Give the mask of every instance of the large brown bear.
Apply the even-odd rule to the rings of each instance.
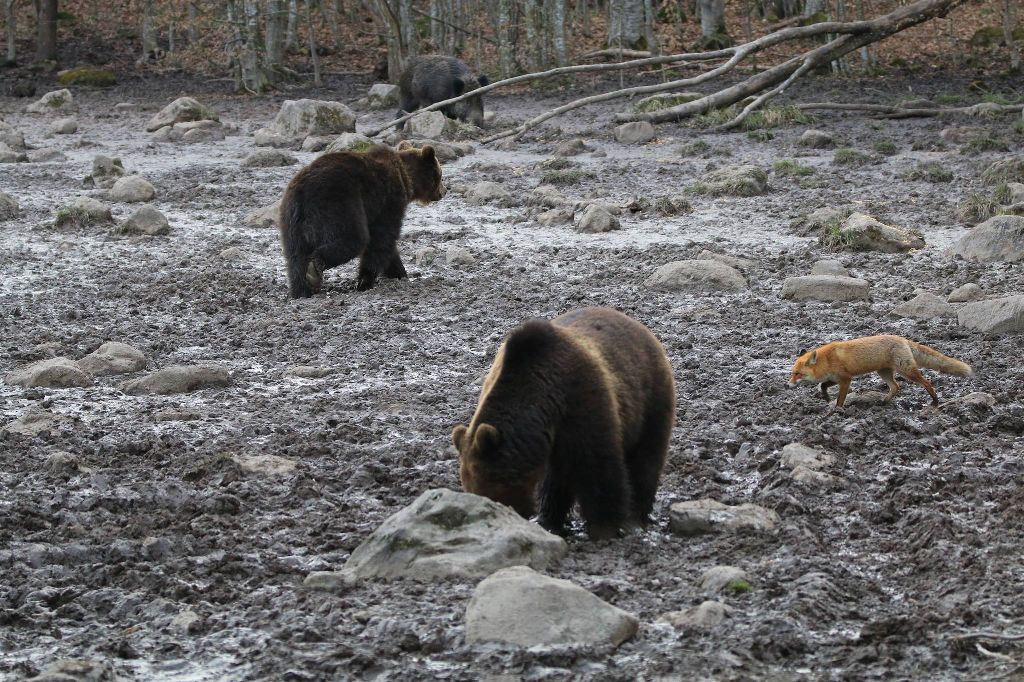
[[[613,537],[621,527],[648,522],[675,418],[675,394],[672,370],[662,345],[644,325],[612,309],[597,307],[571,311],[552,320],[532,320],[513,330],[501,347],[483,385],[478,407],[469,425],[455,426],[451,438],[460,455],[460,479],[465,490],[511,506],[527,519],[535,513],[538,484],[540,501],[539,524],[554,532],[562,532],[573,501],[577,502],[591,538]]]
[[[446,193],[442,178],[442,170],[432,147],[426,146],[418,150],[404,144],[396,150],[381,144],[361,153],[343,152],[324,154],[295,175],[286,190],[280,208],[281,236],[292,298],[307,297],[321,289],[323,271],[360,256],[357,289],[363,291],[372,288],[379,274],[396,279],[407,275],[396,246],[407,206],[413,201],[424,203],[440,200]]]

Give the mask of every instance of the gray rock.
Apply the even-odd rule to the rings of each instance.
[[[276,227],[279,225],[280,207],[281,199],[272,204],[254,210],[247,214],[243,219],[244,224],[251,227],[264,228]]]
[[[792,222],[790,226],[797,235],[808,236],[815,234],[826,235],[838,230],[842,224],[852,213],[856,212],[857,207],[852,205],[819,208],[803,217]]]
[[[146,395],[151,394],[164,395],[184,393],[207,388],[228,386],[231,382],[231,374],[226,368],[215,365],[192,365],[186,366],[177,365],[167,367],[145,377],[128,382],[120,386],[123,392],[130,395]]]
[[[97,155],[93,160],[91,175],[86,178],[86,184],[102,189],[108,189],[114,186],[118,179],[125,175],[125,170],[121,161],[119,158],[111,158],[104,155]]]
[[[829,275],[845,277],[849,277],[850,273],[840,261],[832,259],[823,259],[815,262],[812,267],[810,273],[812,275]]]
[[[153,236],[165,235],[169,233],[170,229],[167,218],[158,210],[147,204],[138,209],[120,226],[119,231],[126,234],[143,234]]]
[[[834,145],[834,137],[829,133],[824,131],[813,129],[808,129],[802,134],[798,140],[799,145],[817,149],[828,148]]]
[[[951,246],[948,253],[953,256],[960,256],[968,260],[984,262],[1017,262],[1024,261],[1024,217],[1012,215],[1000,215],[993,217],[974,227],[963,237]]]
[[[202,617],[198,614],[190,609],[184,609],[171,622],[172,629],[185,634],[194,634],[200,631],[202,627],[203,621]]]
[[[43,114],[58,113],[68,113],[77,111],[77,106],[70,91],[66,89],[52,91],[44,95],[37,101],[27,106],[25,110],[29,113],[39,113]]]
[[[154,132],[166,126],[171,126],[178,123],[206,120],[218,121],[218,115],[212,110],[206,107],[192,97],[182,97],[175,100],[163,108],[148,121],[145,128],[147,132]]]
[[[297,465],[295,460],[269,454],[259,455],[234,455],[232,459],[236,462],[241,470],[248,473],[278,478],[294,473]]]
[[[108,192],[108,199],[112,201],[131,203],[151,201],[157,194],[152,184],[142,177],[137,175],[132,175],[119,178]]]
[[[123,102],[115,104],[114,109],[115,113],[122,114],[129,114],[137,112],[141,109],[137,103],[126,102]]]
[[[687,260],[671,262],[660,267],[643,283],[646,287],[658,290],[687,293],[710,292],[737,292],[747,288],[747,282],[738,270],[718,260]]]
[[[436,248],[428,246],[415,250],[413,257],[414,263],[419,266],[433,263],[437,256],[438,252]]]
[[[381,109],[393,107],[398,105],[400,89],[397,85],[386,83],[376,83],[371,86],[367,95],[368,104],[371,109]]]
[[[72,134],[77,132],[79,124],[76,118],[72,116],[58,119],[51,123],[46,132],[50,135],[55,135]]]
[[[542,185],[534,189],[529,200],[530,204],[548,208],[559,208],[565,206],[570,203],[559,190],[552,185]]]
[[[52,663],[36,676],[28,679],[32,682],[118,682],[123,679],[116,674],[110,663],[106,661],[79,659],[62,659]]]
[[[299,149],[304,152],[320,152],[324,150],[333,142],[337,139],[333,136],[308,136],[303,141]],[[355,135],[352,133],[348,133],[344,135]]]
[[[290,147],[295,141],[285,136],[270,128],[264,128],[257,131],[254,136],[254,145],[260,147],[266,147],[283,148]]]
[[[375,142],[366,136],[359,133],[344,133],[333,138],[324,149],[324,153],[330,153],[346,151],[360,152],[364,152],[375,146]]]
[[[452,245],[447,248],[446,255],[446,261],[448,265],[457,266],[471,265],[475,263],[476,259],[470,251],[463,247]]]
[[[512,194],[501,185],[495,182],[483,181],[473,185],[466,194],[467,202],[478,205],[493,203],[506,207],[512,205]]]
[[[11,150],[25,151],[26,147],[24,136],[22,132],[15,129],[4,121],[0,121],[0,146],[6,145]]]
[[[425,491],[410,505],[390,517],[352,552],[342,572],[354,579],[375,578],[389,579],[402,577],[428,581],[443,577],[483,577],[500,568],[521,565],[544,569],[560,561],[569,551],[564,540],[525,520],[510,508],[479,496],[442,489]]]
[[[946,408],[951,406],[960,405],[982,410],[989,410],[997,404],[997,399],[992,394],[985,392],[972,392],[959,398],[955,398],[942,403],[941,408]]]
[[[231,260],[236,261],[241,260],[244,256],[244,252],[238,247],[232,246],[219,251],[218,256],[224,260]]]
[[[16,199],[10,195],[0,191],[0,222],[17,218],[20,214],[20,206]]]
[[[943,129],[939,134],[940,138],[954,144],[961,144],[966,142],[972,138],[988,135],[988,129],[978,126],[951,126]]]
[[[571,139],[560,142],[555,148],[553,152],[554,156],[565,157],[574,156],[586,152],[590,150],[582,139],[578,138]]]
[[[118,342],[106,342],[93,352],[78,361],[80,367],[95,376],[113,375],[140,371],[145,369],[147,362],[144,355],[140,351],[129,345]]]
[[[94,224],[109,223],[113,222],[113,218],[110,207],[98,200],[87,196],[79,196],[72,200],[67,208],[73,211],[77,211],[83,213],[89,223]]]
[[[44,462],[43,468],[46,473],[56,476],[72,476],[80,472],[80,460],[74,455],[64,451],[58,451],[50,454]]]
[[[1011,182],[1006,184],[1010,192],[1010,203],[1013,204],[1024,202],[1024,183],[1018,182]]]
[[[990,334],[1015,334],[1024,332],[1024,294],[975,302],[964,305],[958,312],[958,320],[960,325],[969,329]]]
[[[270,128],[283,137],[293,140],[303,139],[309,136],[317,136],[338,135],[342,133],[355,131],[356,116],[344,103],[307,99],[284,101]]]
[[[62,417],[47,410],[32,408],[10,423],[3,429],[2,433],[15,434],[32,437],[45,433],[55,431],[65,421]]]
[[[795,466],[790,473],[790,477],[795,481],[811,487],[820,488],[828,488],[835,484],[836,479],[832,476],[826,473],[803,466]]]
[[[195,127],[185,130],[182,134],[181,141],[188,144],[205,143],[224,140],[226,136],[223,128],[219,126],[213,127]],[[178,129],[180,126],[189,124],[175,124],[172,129]]]
[[[767,180],[768,176],[767,172],[760,168],[748,165],[730,166],[715,170],[704,175],[698,184],[701,193],[713,196],[727,196],[748,197],[766,194],[768,190]]]
[[[290,166],[298,163],[298,159],[292,155],[283,151],[263,149],[252,152],[241,161],[241,168],[261,168]]]
[[[61,150],[54,147],[48,147],[36,150],[29,154],[29,161],[33,163],[63,162],[67,160],[67,156]]]
[[[0,144],[0,163],[23,163],[28,162],[29,158],[28,155],[23,152],[13,150],[4,145]]]
[[[574,229],[581,233],[602,233],[620,229],[620,222],[607,207],[599,203],[590,203],[584,207],[582,211],[576,212],[573,217]]]
[[[449,120],[444,114],[439,111],[419,112],[405,123],[405,133],[410,137],[416,137],[432,139],[441,137],[449,128]]]
[[[898,317],[920,320],[929,320],[941,317],[951,317],[955,315],[955,311],[945,300],[931,293],[923,292],[911,299],[897,306],[891,312]]]
[[[830,302],[835,301],[843,302],[868,299],[870,286],[868,282],[856,278],[826,275],[810,275],[788,278],[783,283],[782,298],[801,301],[808,300],[814,300]]]
[[[147,557],[153,560],[159,560],[166,556],[171,551],[171,544],[167,539],[148,536],[142,541],[142,551]]]
[[[5,383],[26,388],[38,387],[57,388],[80,387],[87,387],[93,385],[93,378],[91,374],[80,367],[76,362],[65,357],[58,357],[36,362],[6,374]]]
[[[704,248],[697,256],[697,260],[715,260],[737,270],[742,271],[748,270],[756,264],[751,260],[714,252]]]
[[[560,208],[545,211],[537,215],[536,220],[539,224],[546,226],[552,226],[568,224],[572,222],[573,214],[568,210]]]
[[[786,468],[794,469],[798,467],[804,467],[811,470],[818,471],[832,466],[835,460],[833,456],[802,444],[794,442],[783,447],[779,463]]]
[[[983,291],[979,285],[975,283],[967,283],[951,291],[947,299],[948,303],[961,303],[981,300],[984,296]]]
[[[658,620],[668,623],[677,629],[684,630],[710,630],[722,623],[725,619],[731,615],[734,609],[720,602],[707,600],[696,606],[684,610],[669,612],[660,616]]]
[[[616,141],[622,144],[644,144],[650,141],[656,137],[656,132],[654,127],[649,121],[635,121],[622,124],[616,127],[614,133]]]
[[[635,616],[605,602],[586,590],[568,581],[546,577],[522,565],[498,571],[481,582],[474,591],[466,612],[466,638],[468,642],[500,642],[525,647],[555,645],[617,646],[635,635],[639,622]]]
[[[886,253],[898,253],[925,247],[924,236],[913,230],[884,224],[870,216],[855,212],[848,217],[839,229],[838,237],[842,245],[850,249],[860,251],[876,251]],[[827,235],[822,236],[827,239]]]
[[[775,534],[780,521],[778,515],[773,511],[757,505],[747,503],[736,506],[730,506],[709,498],[676,503],[670,506],[670,530],[675,533],[688,536],[710,533],[726,533],[749,532],[765,534]]]
[[[732,583],[740,582],[749,583],[746,572],[739,568],[733,566],[719,565],[705,571],[698,580],[698,585],[707,592],[716,593],[720,592]]]

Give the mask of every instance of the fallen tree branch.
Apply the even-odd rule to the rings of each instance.
[[[586,53],[580,57],[584,59],[603,58],[609,58],[624,59],[622,58],[637,59],[648,58],[653,56],[651,52],[638,50],[628,49],[609,48]]]
[[[992,103],[981,103],[969,106],[941,108],[906,108],[896,105],[861,104],[845,103],[802,103],[795,106],[801,110],[825,110],[858,111],[877,113],[884,118],[896,118],[929,117],[962,114],[978,116],[1002,113],[1011,113],[1024,111],[1024,105],[1000,105]]]
[[[953,634],[948,638],[956,640],[979,639],[985,639],[1003,641],[1020,641],[1024,640],[1024,634],[1010,634],[987,631],[971,631],[963,633]]]

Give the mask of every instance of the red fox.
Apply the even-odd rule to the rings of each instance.
[[[931,396],[934,406],[939,403],[935,390],[918,368],[926,368],[957,376],[970,376],[974,370],[964,362],[946,356],[934,349],[899,336],[879,335],[826,344],[810,352],[802,353],[794,364],[788,386],[793,387],[802,382],[819,383],[824,399],[829,400],[827,388],[839,384],[838,401],[833,409],[843,408],[852,377],[876,371],[889,386],[885,401],[890,401],[901,390],[894,378],[894,371],[923,386]]]

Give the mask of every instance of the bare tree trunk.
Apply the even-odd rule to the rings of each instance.
[[[37,45],[36,61],[57,61],[57,24],[58,0],[38,0]]]
[[[11,65],[15,65],[17,56],[16,43],[17,35],[16,14],[16,6],[17,0],[5,0],[6,44],[6,62]]]
[[[338,17],[338,9],[335,0],[319,0],[321,14],[324,18],[328,26],[331,36],[332,43],[335,49],[341,49],[341,44]]]
[[[502,78],[508,78],[514,73],[514,64],[515,46],[513,41],[514,19],[514,0],[498,0],[498,14],[497,31],[500,73]]]
[[[265,67],[265,55],[261,53],[262,42],[259,28],[260,10],[257,0],[240,0],[241,8],[237,5],[237,0],[227,0],[228,19],[233,32],[232,55],[235,68],[235,78],[240,90],[258,93],[266,91],[272,82],[272,73]]]
[[[407,62],[418,53],[415,27],[411,19],[412,13],[411,0],[372,0],[373,13],[378,25],[385,36],[388,52],[388,69],[389,79],[393,82],[397,82]]]
[[[195,2],[188,2],[187,15],[188,19],[187,26],[187,33],[189,44],[193,44],[197,42],[198,38],[197,15],[198,14]]]
[[[1021,64],[1021,51],[1014,38],[1013,33],[1016,23],[1015,10],[1016,4],[1016,0],[1003,0],[1003,22],[1004,40],[1010,52],[1011,57],[1010,70],[1015,71],[1020,70]]]
[[[608,7],[609,16],[608,47],[620,47],[626,49],[647,49],[646,38],[644,34],[645,19],[644,0],[610,0]]]
[[[702,49],[718,49],[729,46],[732,42],[726,29],[724,16],[725,0],[698,0],[697,4],[700,17],[701,31],[702,36],[696,45]]]
[[[657,55],[660,51],[657,36],[655,29],[655,14],[656,16],[655,4],[653,0],[643,0],[644,22],[644,34],[648,51],[653,55]]]
[[[319,57],[317,49],[316,34],[316,28],[313,19],[313,6],[314,0],[306,0],[307,16],[308,42],[312,62],[314,70],[314,85],[318,87],[322,86],[321,70]]]
[[[158,48],[155,24],[154,13],[154,0],[145,0],[142,4],[141,31],[142,53],[138,63],[143,63],[147,61],[152,54],[153,56]]]
[[[549,7],[549,23],[551,34],[552,57],[556,66],[564,66],[568,64],[568,54],[566,22],[567,6],[567,0],[546,0]]]
[[[298,0],[289,0],[288,16],[286,30],[286,50],[291,51],[297,50],[298,46],[297,28],[298,24]]]
[[[286,12],[283,0],[266,0],[266,20],[265,43],[266,63],[268,68],[278,72],[281,68],[284,61]]]

